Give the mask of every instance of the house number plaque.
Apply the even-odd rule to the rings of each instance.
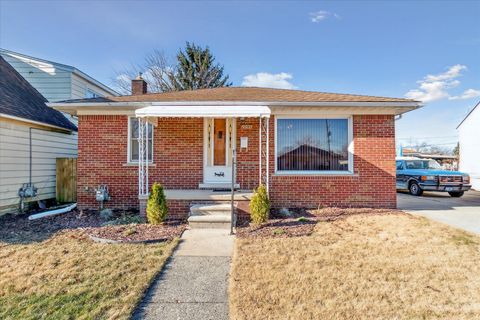
[[[247,129],[251,129],[254,127],[251,125],[243,124],[245,125],[241,125],[241,128],[244,129],[249,130]]]

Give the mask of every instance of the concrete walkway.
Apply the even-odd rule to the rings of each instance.
[[[233,248],[234,237],[230,235],[228,230],[218,229],[192,229],[184,232],[179,246],[160,274],[152,285],[147,294],[135,313],[132,319],[160,319],[164,320],[195,319],[228,319],[228,279]]]
[[[470,232],[480,234],[480,192],[476,191],[467,191],[463,197],[459,198],[451,198],[448,193],[432,192],[426,192],[420,197],[415,197],[405,193],[397,193],[397,207],[406,212],[423,216],[433,220],[447,224],[457,228],[463,229]]]

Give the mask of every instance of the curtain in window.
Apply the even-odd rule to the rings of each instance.
[[[348,171],[348,119],[277,119],[277,171]]]

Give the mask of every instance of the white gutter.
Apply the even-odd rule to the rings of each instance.
[[[227,105],[234,106],[305,106],[309,107],[322,106],[361,107],[419,107],[423,105],[421,103],[408,101],[404,102],[344,102],[334,101],[330,102],[326,101],[318,102],[296,102],[274,101],[261,101],[257,102],[249,101],[168,101],[163,102],[90,102],[68,103],[55,102],[47,103],[47,105],[56,109],[60,107],[64,107],[61,109],[77,109],[78,107],[87,108],[110,107],[135,107],[158,106],[229,106]]]
[[[80,107],[87,109],[93,109],[101,107],[121,108],[128,109],[132,109],[132,107],[145,107],[153,105],[149,102],[89,102],[73,103],[51,102],[47,102],[46,105],[55,109],[58,110],[78,109]]]
[[[197,106],[171,106],[173,105],[163,106],[156,105],[137,109],[134,114],[138,117],[266,117],[270,117],[271,111],[269,107],[265,106],[236,106],[232,105],[218,106],[205,105],[200,108]]]
[[[51,210],[29,216],[28,219],[29,220],[33,220],[45,217],[47,217],[64,213],[68,212],[74,209],[77,205],[77,203],[75,203],[71,205],[63,208]]]
[[[42,126],[54,128],[60,130],[67,132],[71,132],[74,131],[63,127],[57,126],[42,122],[38,121],[36,121],[20,117],[13,116],[1,113],[0,112],[0,117],[6,118],[18,121],[30,123]]]

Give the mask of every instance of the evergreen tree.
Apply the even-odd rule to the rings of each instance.
[[[148,199],[146,211],[147,221],[152,224],[159,224],[163,222],[166,218],[168,213],[168,208],[165,194],[162,185],[158,183],[154,183],[150,194]]]
[[[215,59],[211,53],[208,47],[203,48],[192,43],[187,42],[184,50],[180,50],[177,56],[177,62],[178,64],[173,72],[169,73],[169,78],[174,91],[191,90],[206,88],[214,88],[218,87],[231,86],[231,84],[228,80],[228,75],[224,75],[224,67],[217,63],[215,63]]]

